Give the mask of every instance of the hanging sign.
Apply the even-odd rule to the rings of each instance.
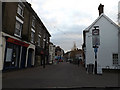
[[[101,44],[100,43],[99,30],[100,29],[96,29],[96,28],[92,30],[92,40],[93,48],[99,48],[97,47]]]

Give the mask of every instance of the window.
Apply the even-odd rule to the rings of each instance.
[[[21,16],[23,17],[23,14],[24,6],[22,2],[21,1],[18,5],[17,13]]]
[[[113,65],[118,65],[118,54],[113,54]]]
[[[54,50],[53,49],[51,44],[50,47],[50,51]]]
[[[38,34],[41,35],[41,32],[42,30],[40,26],[39,29]]]
[[[43,41],[43,48],[45,48],[45,41]]]
[[[31,28],[31,42],[34,43],[34,40],[35,30]]]
[[[32,25],[35,29],[35,17],[33,15],[32,23]]]
[[[38,46],[40,46],[40,36],[38,36]]]
[[[34,43],[34,33],[35,32],[31,31],[31,42]]]
[[[18,21],[16,21],[15,31],[15,35],[21,37],[22,25],[22,23]]]
[[[47,36],[46,39],[47,45],[48,43],[49,38]]]

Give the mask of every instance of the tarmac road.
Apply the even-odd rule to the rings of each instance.
[[[119,77],[118,73],[114,73],[104,72],[103,75],[99,75],[87,74],[85,70],[85,68],[80,65],[79,67],[76,65],[64,62],[61,62],[61,63],[54,65],[47,65],[46,68],[42,68],[42,66],[30,68],[16,71],[8,72],[3,73],[2,76],[3,76],[2,81],[3,81],[2,84],[3,88],[62,88],[68,88],[85,87],[118,87],[119,83],[118,81],[120,80]]]

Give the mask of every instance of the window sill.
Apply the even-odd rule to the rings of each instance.
[[[19,16],[20,16],[24,19],[23,15],[21,15],[21,14],[17,12]]]
[[[22,38],[22,37],[16,34],[13,35],[20,38]]]
[[[33,44],[35,43],[33,41],[29,41]]]

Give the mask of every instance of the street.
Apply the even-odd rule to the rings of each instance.
[[[66,88],[83,87],[118,87],[118,81],[119,77],[118,73],[115,73],[105,72],[101,75],[99,75],[87,74],[84,67],[80,65],[79,66],[69,63],[65,62],[61,62],[61,63],[54,65],[46,65],[46,68],[43,68],[42,66],[30,68],[25,69],[21,70],[14,71],[8,72],[6,72],[2,74],[3,76],[2,80],[3,80],[2,84],[3,88],[57,88],[61,87]]]

